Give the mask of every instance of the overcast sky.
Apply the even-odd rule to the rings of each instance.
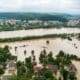
[[[76,14],[74,13],[79,14],[80,14],[80,0],[0,0],[0,12],[56,12],[67,13],[71,13]]]

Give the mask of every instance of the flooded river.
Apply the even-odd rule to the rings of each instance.
[[[80,29],[78,28],[64,28],[58,29],[54,28],[56,29],[52,28],[53,29],[49,28],[51,29],[36,29],[24,30],[12,31],[8,31],[0,32],[0,38],[10,38],[23,37],[37,36],[49,35],[52,34],[61,34],[65,33],[69,34],[74,33],[80,33]]]
[[[73,37],[72,40],[58,38],[58,37],[56,38],[45,38],[30,40],[21,41],[11,42],[7,43],[9,42],[4,43],[0,43],[0,47],[3,47],[7,45],[9,46],[9,51],[10,49],[11,54],[17,56],[17,60],[24,61],[26,57],[28,57],[32,55],[32,51],[34,51],[34,53],[37,63],[39,63],[39,56],[42,50],[43,51],[45,49],[48,55],[49,52],[52,52],[54,57],[56,55],[60,52],[58,51],[62,51],[60,50],[64,51],[67,55],[67,53],[69,54],[73,54],[78,56],[79,58],[80,56],[80,42],[77,38],[76,40],[76,37]],[[60,29],[42,29],[26,30],[16,31],[0,32],[0,39],[3,38],[12,38],[19,37],[23,37],[27,36],[25,37],[34,36],[39,36],[54,34],[62,34],[66,33],[69,34],[73,33],[77,34],[75,33],[80,33],[80,29],[76,28],[64,28]],[[77,74],[78,80],[80,80],[79,75],[80,77],[80,62],[74,62],[75,65],[78,70],[78,73]]]
[[[0,43],[0,46],[5,47],[3,46],[7,45],[11,48],[10,49],[11,54],[15,55],[19,58],[16,59],[23,61],[25,60],[25,57],[31,56],[31,53],[34,49],[34,53],[36,57],[37,62],[39,57],[39,56],[42,50],[43,52],[44,48],[47,52],[48,54],[51,50],[53,52],[53,56],[54,56],[59,53],[60,50],[63,50],[65,53],[74,54],[80,57],[80,41],[76,40],[78,39],[73,38],[72,41],[67,40],[67,39],[55,38],[51,38],[43,39],[45,38],[41,39],[31,40],[16,42],[6,43]],[[26,51],[26,54],[24,54],[24,51]],[[48,45],[47,42],[47,41],[49,41]]]
[[[59,53],[60,50],[63,50],[65,53],[74,54],[80,57],[80,41],[75,38],[72,38],[72,41],[68,40],[69,39],[54,38],[46,38],[48,39],[43,38],[41,39],[28,40],[24,41],[19,41],[7,43],[8,42],[4,43],[0,43],[0,46],[3,47],[6,45],[8,45],[10,50],[11,54],[15,55],[19,58],[16,59],[23,61],[24,61],[26,57],[31,56],[31,51],[34,51],[36,58],[37,62],[39,57],[39,56],[41,52],[41,51],[45,49],[47,52],[48,54],[51,50],[52,51],[54,56],[58,53]],[[12,31],[0,32],[0,38],[11,38],[18,37],[37,36],[41,36],[49,34],[61,34],[68,33],[66,34],[75,33],[80,33],[80,29],[76,28],[63,28],[61,29],[40,29],[26,30],[16,31]],[[49,44],[45,43],[48,41],[49,41]],[[26,54],[24,54],[24,51],[26,51]]]

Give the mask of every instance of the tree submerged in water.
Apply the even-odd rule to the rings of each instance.
[[[6,69],[7,63],[7,62],[12,60],[16,60],[17,57],[16,56],[12,56],[9,51],[9,47],[7,46],[3,47],[5,48],[0,48],[0,76],[4,74]]]
[[[51,50],[48,54],[45,49],[44,51],[43,49],[43,52],[42,50],[39,58],[40,66],[36,66],[39,64],[35,64],[35,66],[32,61],[32,58],[30,57],[26,58],[25,61],[26,62],[17,62],[17,71],[18,69],[17,74],[17,78],[15,75],[14,79],[13,78],[12,76],[12,79],[9,80],[76,80],[77,80],[76,74],[77,70],[75,66],[73,65],[72,60],[79,60],[77,56],[75,58],[75,55],[71,55],[67,54],[62,51],[58,52],[60,53],[55,56],[57,57],[53,57],[53,54]]]

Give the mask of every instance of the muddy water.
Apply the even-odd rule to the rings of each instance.
[[[8,31],[0,32],[0,38],[10,38],[23,37],[28,36],[26,37],[35,36],[39,36],[53,34],[58,34],[69,33],[67,34],[74,33],[80,33],[80,29],[78,28],[64,28],[58,29],[54,28],[56,29],[53,28],[51,29],[38,29],[24,30],[12,31]]]
[[[49,38],[47,39],[40,39],[34,40],[22,41],[18,42],[6,43],[0,43],[0,46],[3,47],[6,45],[8,45],[10,49],[11,54],[18,56],[18,60],[24,61],[25,57],[31,56],[31,51],[34,50],[34,53],[36,57],[37,62],[39,57],[39,56],[41,52],[41,51],[45,49],[47,52],[48,54],[51,50],[53,52],[53,56],[54,56],[58,53],[59,53],[60,50],[62,50],[67,53],[72,54],[74,54],[80,57],[80,41],[79,41],[76,39],[74,37],[72,41],[66,40],[68,39],[54,38]],[[49,42],[47,45],[46,41],[50,41]],[[24,54],[24,52],[26,49],[26,54]],[[17,47],[16,49],[14,48]]]
[[[51,50],[53,52],[53,56],[57,55],[58,54],[60,50],[62,50],[66,53],[77,55],[79,58],[80,56],[80,40],[79,42],[76,38],[72,38],[72,41],[66,39],[56,38],[50,38],[44,39],[45,38],[41,39],[30,40],[24,41],[19,41],[7,43],[0,43],[0,47],[5,47],[3,46],[8,45],[9,47],[9,51],[10,49],[11,54],[17,56],[17,60],[24,61],[26,57],[32,56],[31,55],[32,50],[34,50],[34,55],[36,56],[36,60],[39,64],[39,56],[42,50],[43,52],[44,48],[47,52],[48,54]],[[61,29],[47,29],[43,30],[45,29],[29,30],[16,31],[0,32],[0,38],[11,38],[18,37],[33,36],[40,36],[48,34],[56,34],[71,33],[80,33],[80,29],[74,28],[63,28]],[[80,76],[80,62],[73,62],[78,70],[78,74],[77,76],[79,79],[77,80],[80,80],[79,76]],[[49,41],[49,43],[45,42],[48,41]],[[26,51],[26,54],[23,52]]]

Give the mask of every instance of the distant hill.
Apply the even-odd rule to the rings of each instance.
[[[11,19],[11,18],[23,20],[25,19],[28,20],[32,20],[37,19],[46,21],[49,20],[55,20],[65,22],[69,20],[72,16],[72,15],[60,13],[0,13],[0,18],[3,19],[1,18],[6,19]]]

